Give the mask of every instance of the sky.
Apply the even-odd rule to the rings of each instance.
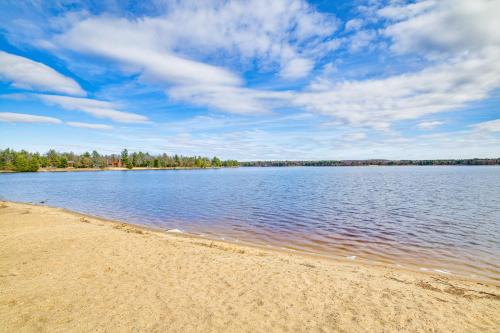
[[[391,159],[500,158],[500,0],[429,0],[417,1],[389,0],[319,1],[287,0],[212,1],[40,0],[2,0],[0,4],[0,147],[45,152],[52,148],[60,151],[118,153],[122,150],[188,155],[217,156],[226,159],[250,160]]]

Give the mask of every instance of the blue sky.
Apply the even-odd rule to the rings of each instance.
[[[216,156],[241,160],[312,159],[361,159],[374,158],[407,159],[500,157],[500,60],[500,0],[346,1],[253,0],[249,1],[6,1],[0,3],[0,147],[44,152],[51,148],[63,151],[83,152],[96,149],[105,153],[117,153],[123,148],[160,153]]]

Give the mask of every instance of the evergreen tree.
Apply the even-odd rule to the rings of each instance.
[[[122,166],[128,166],[129,162],[128,154],[128,150],[126,149],[124,149],[121,153],[121,158]]]
[[[26,171],[34,172],[38,171],[39,167],[39,159],[35,156],[33,156],[29,161],[28,166],[28,170]]]
[[[94,167],[107,168],[109,161],[121,161],[123,166],[128,168],[139,167],[161,168],[166,167],[176,167],[199,168],[229,166],[238,166],[238,161],[222,161],[216,156],[211,159],[206,157],[198,156],[193,157],[178,155],[169,156],[165,153],[154,156],[147,153],[139,152],[135,152],[129,155],[127,149],[124,149],[120,155],[113,154],[109,155],[100,155],[97,151],[87,152],[80,155],[72,152],[64,153],[57,152],[53,149],[42,155],[38,153],[30,153],[26,151],[17,152],[11,149],[0,150],[0,170],[19,171],[36,171],[41,167],[48,167],[67,168],[70,163],[76,168],[87,168]],[[485,163],[485,160],[475,160],[468,163],[478,164]],[[499,164],[497,160],[491,160],[490,164]],[[458,164],[464,164],[469,162],[465,159]],[[448,160],[442,163],[450,163]],[[287,165],[283,162],[279,162],[283,165]]]
[[[59,162],[57,166],[59,168],[67,168],[68,166],[68,159],[64,156],[63,156],[59,158]]]
[[[29,166],[28,159],[26,154],[22,152],[15,154],[14,166],[14,170],[18,172],[25,172],[29,171]]]
[[[211,162],[212,166],[215,167],[220,167],[222,166],[222,162],[221,161],[218,157],[214,156]]]

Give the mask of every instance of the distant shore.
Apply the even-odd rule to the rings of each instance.
[[[214,169],[239,168],[236,166],[231,167],[202,167],[204,168],[196,167],[162,167],[158,168],[150,167],[136,167],[132,168],[118,167],[96,168],[40,168],[36,171],[32,172],[81,172],[104,171],[133,171],[156,170],[195,170]],[[430,165],[420,164],[392,164],[380,165],[376,164],[358,165],[355,164],[351,165],[327,165],[323,166],[319,165],[249,165],[242,164],[244,165],[238,166],[243,168],[252,167],[264,168],[271,167],[282,167],[286,168],[303,167],[384,167],[391,166],[395,167],[414,166],[465,166],[463,167],[472,166],[499,166],[500,164],[457,164],[453,165],[449,164],[441,164],[443,165],[435,164]],[[21,172],[9,170],[0,170],[0,173],[21,173]]]
[[[119,331],[128,330],[161,332],[168,331],[322,331],[377,332],[420,331],[472,331],[495,332],[500,326],[500,318],[497,311],[500,305],[500,286],[410,271],[387,266],[369,265],[352,261],[330,260],[305,255],[193,237],[176,233],[159,231],[118,222],[109,221],[56,208],[0,201],[0,331]]]
[[[118,167],[108,167],[106,168],[41,168],[33,172],[78,172],[101,171],[130,171],[153,170],[187,170],[208,169],[212,169],[231,168],[229,167],[207,167],[203,168],[193,167],[164,167],[160,168],[146,167],[136,167],[132,168]],[[4,170],[0,170],[0,173],[20,173],[16,171]]]

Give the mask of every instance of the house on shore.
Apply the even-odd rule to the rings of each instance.
[[[107,160],[107,166],[110,167],[122,167],[122,163],[121,160]]]

